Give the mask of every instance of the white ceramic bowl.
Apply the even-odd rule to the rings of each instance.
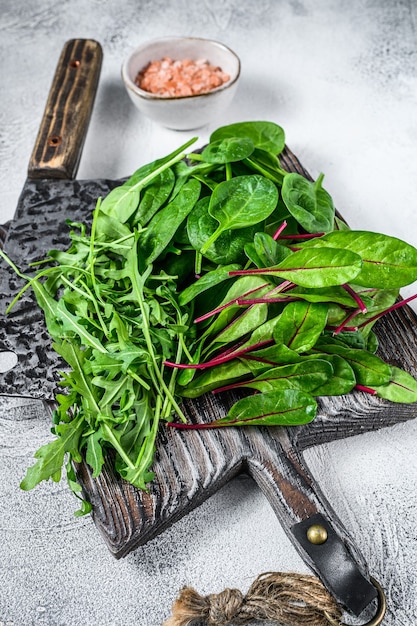
[[[236,91],[240,74],[240,58],[230,49],[221,43],[201,38],[185,37],[166,37],[147,42],[134,49],[125,60],[122,66],[122,77],[128,93],[135,106],[144,114],[165,127],[177,130],[192,130],[205,125],[214,120],[231,103]],[[135,79],[140,71],[153,61],[161,60],[164,56],[177,60],[190,59],[195,60],[204,59],[214,66],[218,66],[231,77],[226,83],[204,94],[176,97],[165,97],[153,94],[138,87],[135,83]]]

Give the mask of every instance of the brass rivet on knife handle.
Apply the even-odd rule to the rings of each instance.
[[[67,42],[62,51],[55,73],[36,141],[29,164],[28,171],[29,178],[73,179],[76,175],[93,106],[99,79],[103,54],[100,44],[94,40],[82,39],[74,39]]]

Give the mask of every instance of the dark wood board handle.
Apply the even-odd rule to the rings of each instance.
[[[103,56],[100,44],[94,40],[84,39],[73,39],[65,43],[58,63],[35,144],[28,167],[28,178],[74,179],[76,175],[93,106],[97,89]]]

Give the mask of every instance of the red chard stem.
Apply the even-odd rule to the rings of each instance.
[[[369,387],[363,385],[357,384],[355,387],[356,390],[362,391],[371,395],[376,395],[377,393],[377,391],[376,390]]]
[[[347,283],[346,283],[342,285],[342,286],[348,294],[352,296],[352,297],[358,305],[362,313],[366,313],[367,312],[367,308],[360,297],[359,296]]]
[[[372,322],[376,320],[390,312],[405,305],[409,302],[417,298],[417,293],[405,299],[403,299],[397,302],[383,311],[377,314],[363,322],[359,326],[359,328],[363,327]]]
[[[278,229],[273,236],[273,239],[276,240],[279,238],[280,238],[281,234],[285,229],[287,226],[287,222],[284,220],[280,227]]]

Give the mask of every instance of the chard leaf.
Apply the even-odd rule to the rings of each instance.
[[[211,427],[234,426],[272,426],[277,425],[290,426],[308,423],[315,418],[317,410],[317,404],[312,396],[296,389],[286,389],[281,391],[251,395],[238,401],[230,408],[227,416],[211,423]]]
[[[204,394],[214,390],[226,384],[231,384],[251,374],[251,369],[242,361],[237,359],[232,362],[216,366],[204,371],[179,390],[183,397],[192,398],[196,398]]]
[[[417,380],[407,372],[392,365],[392,376],[389,382],[383,385],[373,385],[373,389],[376,391],[378,396],[393,402],[404,403],[412,403],[417,402]]]
[[[352,368],[346,360],[338,355],[334,354],[324,354],[318,353],[305,358],[310,359],[314,358],[325,359],[330,363],[333,369],[333,376],[313,390],[315,396],[334,396],[346,394],[353,390],[356,384],[356,379],[355,374]]]
[[[361,257],[357,254],[348,250],[328,248],[302,249],[290,255],[276,267],[256,270],[244,270],[233,273],[239,274],[248,273],[263,275],[277,276],[301,286],[309,288],[321,288],[344,284],[355,279],[362,267]]]
[[[363,262],[361,270],[353,280],[357,285],[384,289],[394,289],[403,287],[417,280],[417,249],[400,239],[387,235],[365,231],[357,231],[348,230],[344,231],[334,231],[303,245],[303,247],[318,247],[343,248],[359,255]]]
[[[315,344],[326,326],[328,307],[324,304],[297,301],[288,303],[281,314],[273,331],[273,335],[275,343],[280,344],[285,344],[291,349],[297,352],[305,352],[311,349]]]
[[[238,387],[251,388],[263,393],[267,393],[290,388],[306,392],[311,392],[321,385],[325,384],[333,374],[333,367],[329,361],[316,359],[318,360],[304,360],[294,364],[290,364],[272,368],[250,380],[230,385],[229,388],[236,388]]]
[[[269,267],[277,265],[288,256],[291,255],[291,251],[286,247],[281,245],[268,234],[264,232],[256,232],[252,242],[246,245],[244,249],[247,256],[259,267]]]
[[[376,355],[371,353],[366,350],[346,347],[341,343],[327,339],[317,343],[317,349],[321,352],[332,354],[337,354],[346,360],[352,368],[355,374],[357,383],[361,385],[372,387],[385,384],[390,381],[392,374],[392,370],[391,366]]]
[[[268,306],[265,304],[258,304],[250,306],[233,319],[215,338],[212,345],[221,343],[223,344],[233,342],[248,334],[256,329],[266,321],[268,313]]]
[[[337,285],[332,287],[312,289],[308,289],[300,287],[296,287],[291,291],[291,295],[309,302],[315,303],[323,302],[332,303],[336,303],[345,307],[351,308],[356,306],[355,299],[342,287]],[[368,309],[372,307],[373,301],[371,297],[361,294],[361,299]],[[284,293],[281,295],[286,298],[287,294]]]
[[[284,344],[279,345],[274,344],[265,348],[258,349],[245,354],[242,358],[247,363],[253,373],[267,370],[272,367],[300,362],[303,358],[299,353],[294,351]]]

